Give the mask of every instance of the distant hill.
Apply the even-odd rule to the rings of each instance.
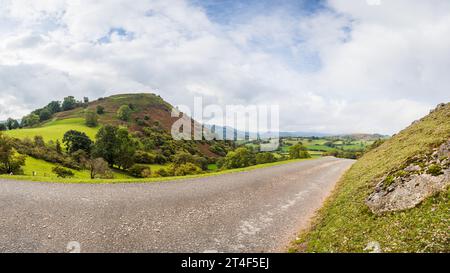
[[[305,252],[355,252],[372,251],[395,252],[449,252],[448,213],[450,206],[449,200],[450,192],[449,186],[450,164],[450,103],[440,105],[428,115],[392,137],[360,158],[343,177],[333,195],[320,211],[310,230],[302,235],[295,245],[295,250]]]
[[[386,139],[390,137],[391,136],[386,135],[376,134],[366,134],[361,133],[357,134],[350,134],[338,135],[334,135],[332,136],[339,139],[343,139],[360,140],[373,141],[382,139]]]

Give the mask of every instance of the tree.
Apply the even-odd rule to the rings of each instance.
[[[96,136],[96,140],[94,148],[94,155],[97,157],[101,157],[108,162],[109,166],[111,167],[114,165],[117,152],[117,148],[118,144],[117,135],[118,127],[108,125],[101,127]]]
[[[39,124],[40,119],[38,115],[34,114],[30,114],[22,118],[21,125],[23,127],[31,127],[36,125]]]
[[[90,127],[94,127],[98,126],[98,117],[96,113],[94,111],[88,110],[85,114],[85,120],[86,126]]]
[[[0,131],[4,131],[8,130],[7,126],[3,123],[0,123]]]
[[[61,103],[58,101],[53,101],[49,103],[46,107],[50,112],[51,114],[55,114],[56,113],[61,112]]]
[[[90,170],[90,175],[91,179],[100,178],[108,179],[113,177],[112,173],[109,167],[107,162],[102,158],[98,158],[94,159],[88,159],[82,164]]]
[[[120,128],[117,133],[118,149],[116,157],[115,163],[119,168],[126,169],[130,168],[134,163],[134,156],[136,151],[137,145],[136,141],[130,137],[130,136],[127,129],[121,128]]]
[[[42,122],[50,119],[52,114],[47,108],[43,108],[45,109],[41,110],[39,116],[40,122]]]
[[[96,141],[94,151],[94,156],[104,158],[108,163],[111,168],[115,164],[120,168],[127,169],[134,164],[134,156],[136,151],[137,145],[136,141],[130,137],[127,129],[119,128],[115,126],[107,125],[100,129],[96,136]]]
[[[308,152],[306,147],[299,143],[295,145],[291,147],[290,146],[289,153],[290,159],[311,158],[309,157],[311,157],[309,153]]]
[[[12,139],[4,135],[0,134],[0,173],[5,173],[9,174],[11,173],[16,174],[20,174],[23,172],[21,167],[25,165],[26,156],[22,155],[17,155],[13,147]]]
[[[65,97],[62,104],[62,110],[65,111],[71,110],[77,107],[77,102],[73,96],[67,96],[69,97]]]
[[[106,112],[103,110],[105,110],[103,106],[99,105],[96,107],[96,112],[98,115],[102,115]]]
[[[18,121],[14,119],[10,118],[8,118],[6,122],[6,126],[9,130],[13,130],[19,128],[20,126]]]
[[[63,142],[66,146],[66,150],[67,150],[69,154],[71,154],[79,150],[82,150],[89,154],[91,150],[92,145],[92,141],[91,140],[85,133],[73,130],[70,130],[64,134],[63,141]]]
[[[132,113],[132,109],[127,105],[123,105],[118,109],[117,113],[117,117],[122,120],[124,121],[128,121],[130,118]]]

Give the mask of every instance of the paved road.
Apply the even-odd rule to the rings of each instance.
[[[253,171],[205,178],[146,184],[59,184],[0,180],[0,252],[67,252],[81,247],[81,252],[274,252],[282,251],[289,241],[295,238],[296,232],[307,224],[314,211],[319,208],[343,172],[351,165],[354,161],[331,158],[292,163]]]

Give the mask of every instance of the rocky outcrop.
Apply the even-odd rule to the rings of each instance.
[[[379,214],[386,212],[399,211],[409,209],[415,207],[427,198],[437,193],[446,189],[450,183],[450,139],[439,147],[433,150],[433,152],[427,155],[417,156],[411,159],[405,167],[387,175],[378,182],[373,193],[366,199],[366,204],[374,214]]]

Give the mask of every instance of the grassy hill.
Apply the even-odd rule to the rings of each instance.
[[[34,128],[28,128],[5,131],[4,134],[8,135],[8,136],[21,139],[28,138],[32,138],[38,135],[43,137],[46,142],[51,141],[49,140],[55,141],[58,139],[61,141],[63,137],[64,133],[70,130],[75,130],[80,131],[85,133],[92,139],[94,139],[99,127],[95,128],[91,128],[85,125],[85,121],[84,118],[79,117],[77,118],[55,119],[49,122],[42,124],[42,126]]]
[[[171,113],[173,106],[166,102],[159,96],[152,93],[140,93],[138,94],[121,94],[99,99],[88,103],[86,106],[77,108],[67,111],[60,112],[53,115],[51,120],[30,128],[17,129],[3,132],[8,136],[21,139],[37,136],[42,136],[46,142],[51,140],[55,142],[58,138],[61,141],[65,132],[69,130],[76,130],[86,133],[91,139],[95,139],[95,136],[99,128],[103,125],[114,125],[128,128],[129,132],[137,132],[141,131],[145,128],[155,126],[160,127],[167,135],[170,134],[172,124],[178,119],[171,117]],[[96,111],[98,106],[104,107],[104,113],[98,116],[99,127],[91,128],[85,125],[85,115],[86,111]],[[128,121],[120,120],[117,116],[117,112],[122,105],[128,105],[133,109],[130,117]],[[218,157],[215,153],[211,152],[207,143],[196,143],[197,149],[204,155],[210,157]]]
[[[378,242],[383,252],[450,252],[449,215],[450,204],[449,200],[450,191],[443,192],[427,199],[415,208],[399,212],[392,212],[379,215],[374,215],[365,204],[365,200],[374,189],[376,182],[386,174],[399,168],[414,156],[428,153],[434,148],[450,139],[450,104],[447,104],[399,133],[377,148],[369,152],[356,162],[340,181],[335,191],[319,212],[310,229],[300,235],[298,240],[294,243],[291,251],[308,252],[363,252],[370,242]]]

